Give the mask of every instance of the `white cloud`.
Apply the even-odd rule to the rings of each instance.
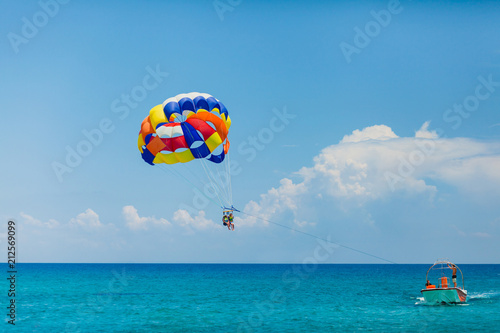
[[[42,222],[39,220],[29,215],[22,212],[21,211],[20,215],[24,222],[25,222],[30,225],[44,227],[51,229],[52,229],[60,225],[58,221],[54,219],[49,219],[48,222]]]
[[[472,232],[468,233],[460,229],[455,225],[452,225],[453,228],[460,236],[465,237],[472,237],[470,236],[477,238],[490,238],[493,236],[489,233],[485,232]]]
[[[365,141],[370,140],[379,140],[379,141],[392,139],[399,137],[393,132],[391,128],[385,125],[373,125],[375,126],[368,127],[361,130],[354,130],[351,135],[345,135],[341,141],[341,143],[352,143]]]
[[[498,193],[498,188],[500,185],[500,156],[491,154],[488,150],[487,145],[476,143],[477,153],[475,156],[465,156],[451,160],[447,163],[442,165],[436,169],[434,177],[441,179],[460,188],[462,190],[471,193]],[[457,151],[460,148],[456,147]]]
[[[179,209],[174,213],[173,217],[173,221],[177,224],[183,227],[191,228],[201,230],[205,230],[211,228],[218,228],[221,226],[210,219],[208,219],[204,216],[206,215],[204,211],[199,211],[198,215],[193,217],[185,210]]]
[[[90,208],[85,211],[79,214],[75,217],[70,219],[68,223],[60,223],[54,219],[50,219],[46,222],[42,222],[34,217],[29,215],[22,212],[20,214],[22,221],[29,225],[34,226],[41,227],[49,229],[64,229],[68,227],[77,228],[81,228],[88,231],[109,227],[113,230],[117,230],[112,223],[103,225],[100,221],[99,215]]]
[[[69,222],[70,225],[74,226],[78,226],[83,228],[87,230],[98,229],[102,227],[103,226],[100,221],[99,219],[99,215],[91,209],[89,208],[84,212],[79,214],[74,218],[72,218]]]
[[[431,139],[437,139],[438,137],[438,133],[437,135],[436,131],[429,131],[428,128],[430,124],[430,121],[426,121],[416,133],[415,136],[416,138]]]
[[[265,220],[270,219],[276,215],[290,210],[295,215],[294,223],[298,225],[303,225],[308,222],[298,220],[297,215],[301,198],[307,191],[306,185],[305,183],[295,184],[289,179],[285,178],[280,181],[280,186],[277,188],[271,188],[266,194],[262,194],[258,204],[257,202],[251,201],[246,205],[244,211],[250,215],[239,217],[237,217],[235,222],[240,226],[252,226],[258,223],[268,224]],[[261,219],[258,220],[251,215],[257,216]]]
[[[124,206],[122,210],[122,214],[125,219],[127,227],[133,230],[147,230],[152,225],[167,227],[171,225],[169,221],[163,218],[158,219],[154,217],[141,217],[139,216],[136,208],[130,205],[128,206]]]
[[[267,193],[263,194],[258,202],[253,201],[247,204],[243,211],[270,220],[277,215],[287,211],[292,213],[296,225],[303,225],[305,219],[301,213],[314,198],[321,200],[331,200],[336,204],[351,207],[361,207],[371,201],[402,195],[421,196],[431,201],[438,192],[438,187],[428,181],[448,184],[461,190],[468,195],[490,193],[498,193],[497,189],[500,185],[500,142],[485,142],[464,138],[443,139],[437,136],[436,132],[429,130],[429,122],[425,122],[412,139],[399,137],[386,125],[378,125],[355,131],[343,138],[340,143],[325,148],[314,158],[312,167],[304,167],[296,173],[301,179],[295,182],[287,178],[282,179],[279,187],[270,189]],[[242,225],[254,225],[258,220],[249,217],[241,219]],[[369,215],[366,220],[371,224],[375,223]]]

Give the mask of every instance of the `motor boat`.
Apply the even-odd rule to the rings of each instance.
[[[462,272],[459,267],[447,259],[438,259],[428,270],[426,276],[426,288],[421,290],[424,299],[427,304],[458,304],[466,302],[467,294],[464,285],[464,280]],[[457,272],[459,272],[461,277],[461,287],[458,286],[456,280],[457,276]],[[437,285],[430,282],[431,278],[439,283]]]

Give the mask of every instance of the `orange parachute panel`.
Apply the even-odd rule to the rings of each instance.
[[[166,146],[161,139],[157,136],[153,137],[146,147],[150,153],[151,152],[154,155],[156,156],[156,154],[166,147]]]
[[[141,125],[141,130],[140,132],[143,138],[144,140],[148,134],[156,133],[155,132],[155,130],[151,124],[149,115],[143,121]]]

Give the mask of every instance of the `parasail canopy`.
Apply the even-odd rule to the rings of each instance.
[[[166,100],[161,104],[152,108],[142,123],[138,139],[138,147],[145,162],[152,165],[163,163],[167,164],[186,163],[196,159],[206,159],[214,163],[222,163],[229,149],[230,144],[227,138],[231,122],[227,109],[222,103],[209,94],[192,92],[187,94],[181,94]]]
[[[230,145],[228,138],[228,132],[231,125],[231,120],[225,106],[218,100],[209,94],[193,92],[186,94],[180,94],[167,100],[151,109],[148,116],[142,122],[138,138],[138,147],[144,161],[151,165],[160,165],[172,173],[176,173],[193,186],[198,181],[192,181],[187,178],[188,173],[181,172],[171,165],[178,164],[185,167],[190,174],[204,183],[204,191],[209,199],[218,199],[222,209],[229,207],[234,210],[232,203],[232,193],[229,160],[227,156]],[[193,162],[195,168],[194,172],[190,170],[191,161],[199,161],[207,177],[205,180],[200,180],[197,163]]]

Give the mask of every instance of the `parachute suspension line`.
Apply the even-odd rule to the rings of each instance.
[[[225,161],[226,175],[228,183],[228,188],[230,200],[231,207],[233,205],[232,186],[231,177],[231,173],[230,158],[228,154],[226,154],[225,157]]]
[[[229,203],[230,199],[227,191],[227,187],[222,179],[220,172],[220,166],[219,168],[217,164],[210,163],[206,160],[202,162],[210,173],[212,180],[218,187],[225,201],[225,204]]]
[[[350,247],[331,241],[317,236],[306,232],[301,231],[291,227],[268,220],[258,216],[247,213],[243,211],[240,211],[240,213],[259,219],[278,226],[297,232],[314,238],[319,240],[333,244],[365,255],[393,264],[397,264],[398,263],[392,261],[363,251]]]
[[[181,166],[182,166],[183,169],[188,171],[191,175],[194,178],[199,182],[197,183],[204,184],[205,182],[205,180],[204,180],[196,173],[191,170],[190,166],[192,166],[192,164],[184,163],[176,163]]]
[[[212,164],[214,169],[217,171],[218,181],[219,179],[219,185],[224,194],[226,201],[228,204],[232,204],[232,201],[229,189],[228,182],[228,177],[227,170],[225,170],[225,178],[224,180],[222,175],[221,177],[221,167],[217,167],[218,165],[219,164],[214,165]],[[222,167],[226,168],[226,164],[220,163]],[[228,157],[225,155],[224,160]],[[207,167],[209,163],[207,161]]]
[[[202,184],[206,185],[207,180],[205,179],[207,178],[203,179],[198,174],[193,172],[189,167],[187,164],[182,163],[183,168],[189,171],[189,173],[195,177],[198,181],[201,185]],[[220,197],[218,193],[222,191],[218,189],[214,186],[212,186],[212,189],[215,193],[219,202],[221,207],[224,207],[225,203],[224,200],[225,199]],[[218,184],[211,180],[206,171],[204,170],[205,171],[205,175],[209,178],[210,184],[218,185]],[[199,161],[202,163],[202,167],[204,166],[209,167],[208,165],[209,163],[205,161]],[[204,194],[205,198],[209,196],[203,191],[197,187]]]
[[[229,193],[229,188],[227,184],[227,172],[226,173],[225,178],[226,176],[226,180],[223,180],[223,178],[221,175],[220,168],[216,168],[217,174],[220,181],[220,183],[219,183],[224,192],[225,198],[226,196],[227,202],[228,204],[232,204]],[[225,164],[222,165],[225,167]]]
[[[163,164],[157,164],[160,170],[161,170],[166,173],[169,173],[175,177],[180,178],[184,179],[183,180],[194,188],[196,188],[199,190],[200,190],[193,182],[183,175],[176,170],[167,166]]]
[[[223,202],[219,199],[219,203],[216,202],[211,198],[205,195],[204,195],[203,191],[194,184],[187,178],[183,175],[178,172],[175,172],[165,165],[161,164],[159,165],[161,170],[166,173],[168,173],[168,172],[177,177],[183,178],[184,180],[194,188],[198,189],[204,196],[215,204],[220,206],[222,209],[224,206]]]
[[[220,185],[222,184],[217,183],[217,179],[216,178],[213,174],[208,164],[208,161],[204,158],[199,158],[199,159],[206,174],[209,180],[212,185],[214,191],[217,196],[220,203],[221,203],[221,207],[225,207],[225,203],[229,200],[223,196],[225,196],[225,194],[223,190],[223,186]],[[194,141],[195,139],[193,135],[189,132],[188,131],[188,135],[190,135],[192,140]],[[221,196],[223,197],[221,200]],[[219,194],[220,191],[220,196]]]
[[[183,170],[187,170],[192,176],[195,179],[201,184],[205,184],[206,183],[206,179],[202,179],[199,175],[191,170],[190,167],[193,164],[183,163],[178,163],[176,164],[183,168]],[[219,201],[221,206],[225,205],[224,204],[223,201],[219,198],[218,199]],[[203,193],[205,192],[197,186],[194,186]],[[181,172],[177,171],[179,175],[183,175]],[[203,195],[207,197],[207,195],[205,194]]]
[[[229,203],[232,207],[233,205],[232,191],[231,184],[231,175],[230,170],[227,163],[225,161],[224,163],[224,169],[222,172],[223,177],[225,182],[224,184],[227,192]],[[229,158],[227,155],[226,158]]]
[[[224,207],[225,205],[225,201],[220,198],[223,194],[223,192],[216,180],[216,179],[212,174],[211,170],[210,170],[208,165],[204,164],[207,163],[204,159],[199,159],[202,161],[200,161],[205,172],[214,190],[214,191],[218,198],[221,203],[221,206]],[[219,197],[219,193],[221,194]]]
[[[224,207],[227,204],[228,200],[227,196],[224,190],[223,184],[217,181],[217,179],[213,171],[209,168],[211,167],[207,165],[207,169],[209,172],[212,178],[212,182],[216,185],[219,190],[220,193],[219,194],[222,198],[224,203]]]
[[[223,196],[223,192],[220,186],[217,182],[211,171],[208,166],[206,161],[202,160],[203,161],[200,161],[205,172],[209,180],[211,187],[221,203],[221,206],[224,207],[225,205],[225,199]]]

